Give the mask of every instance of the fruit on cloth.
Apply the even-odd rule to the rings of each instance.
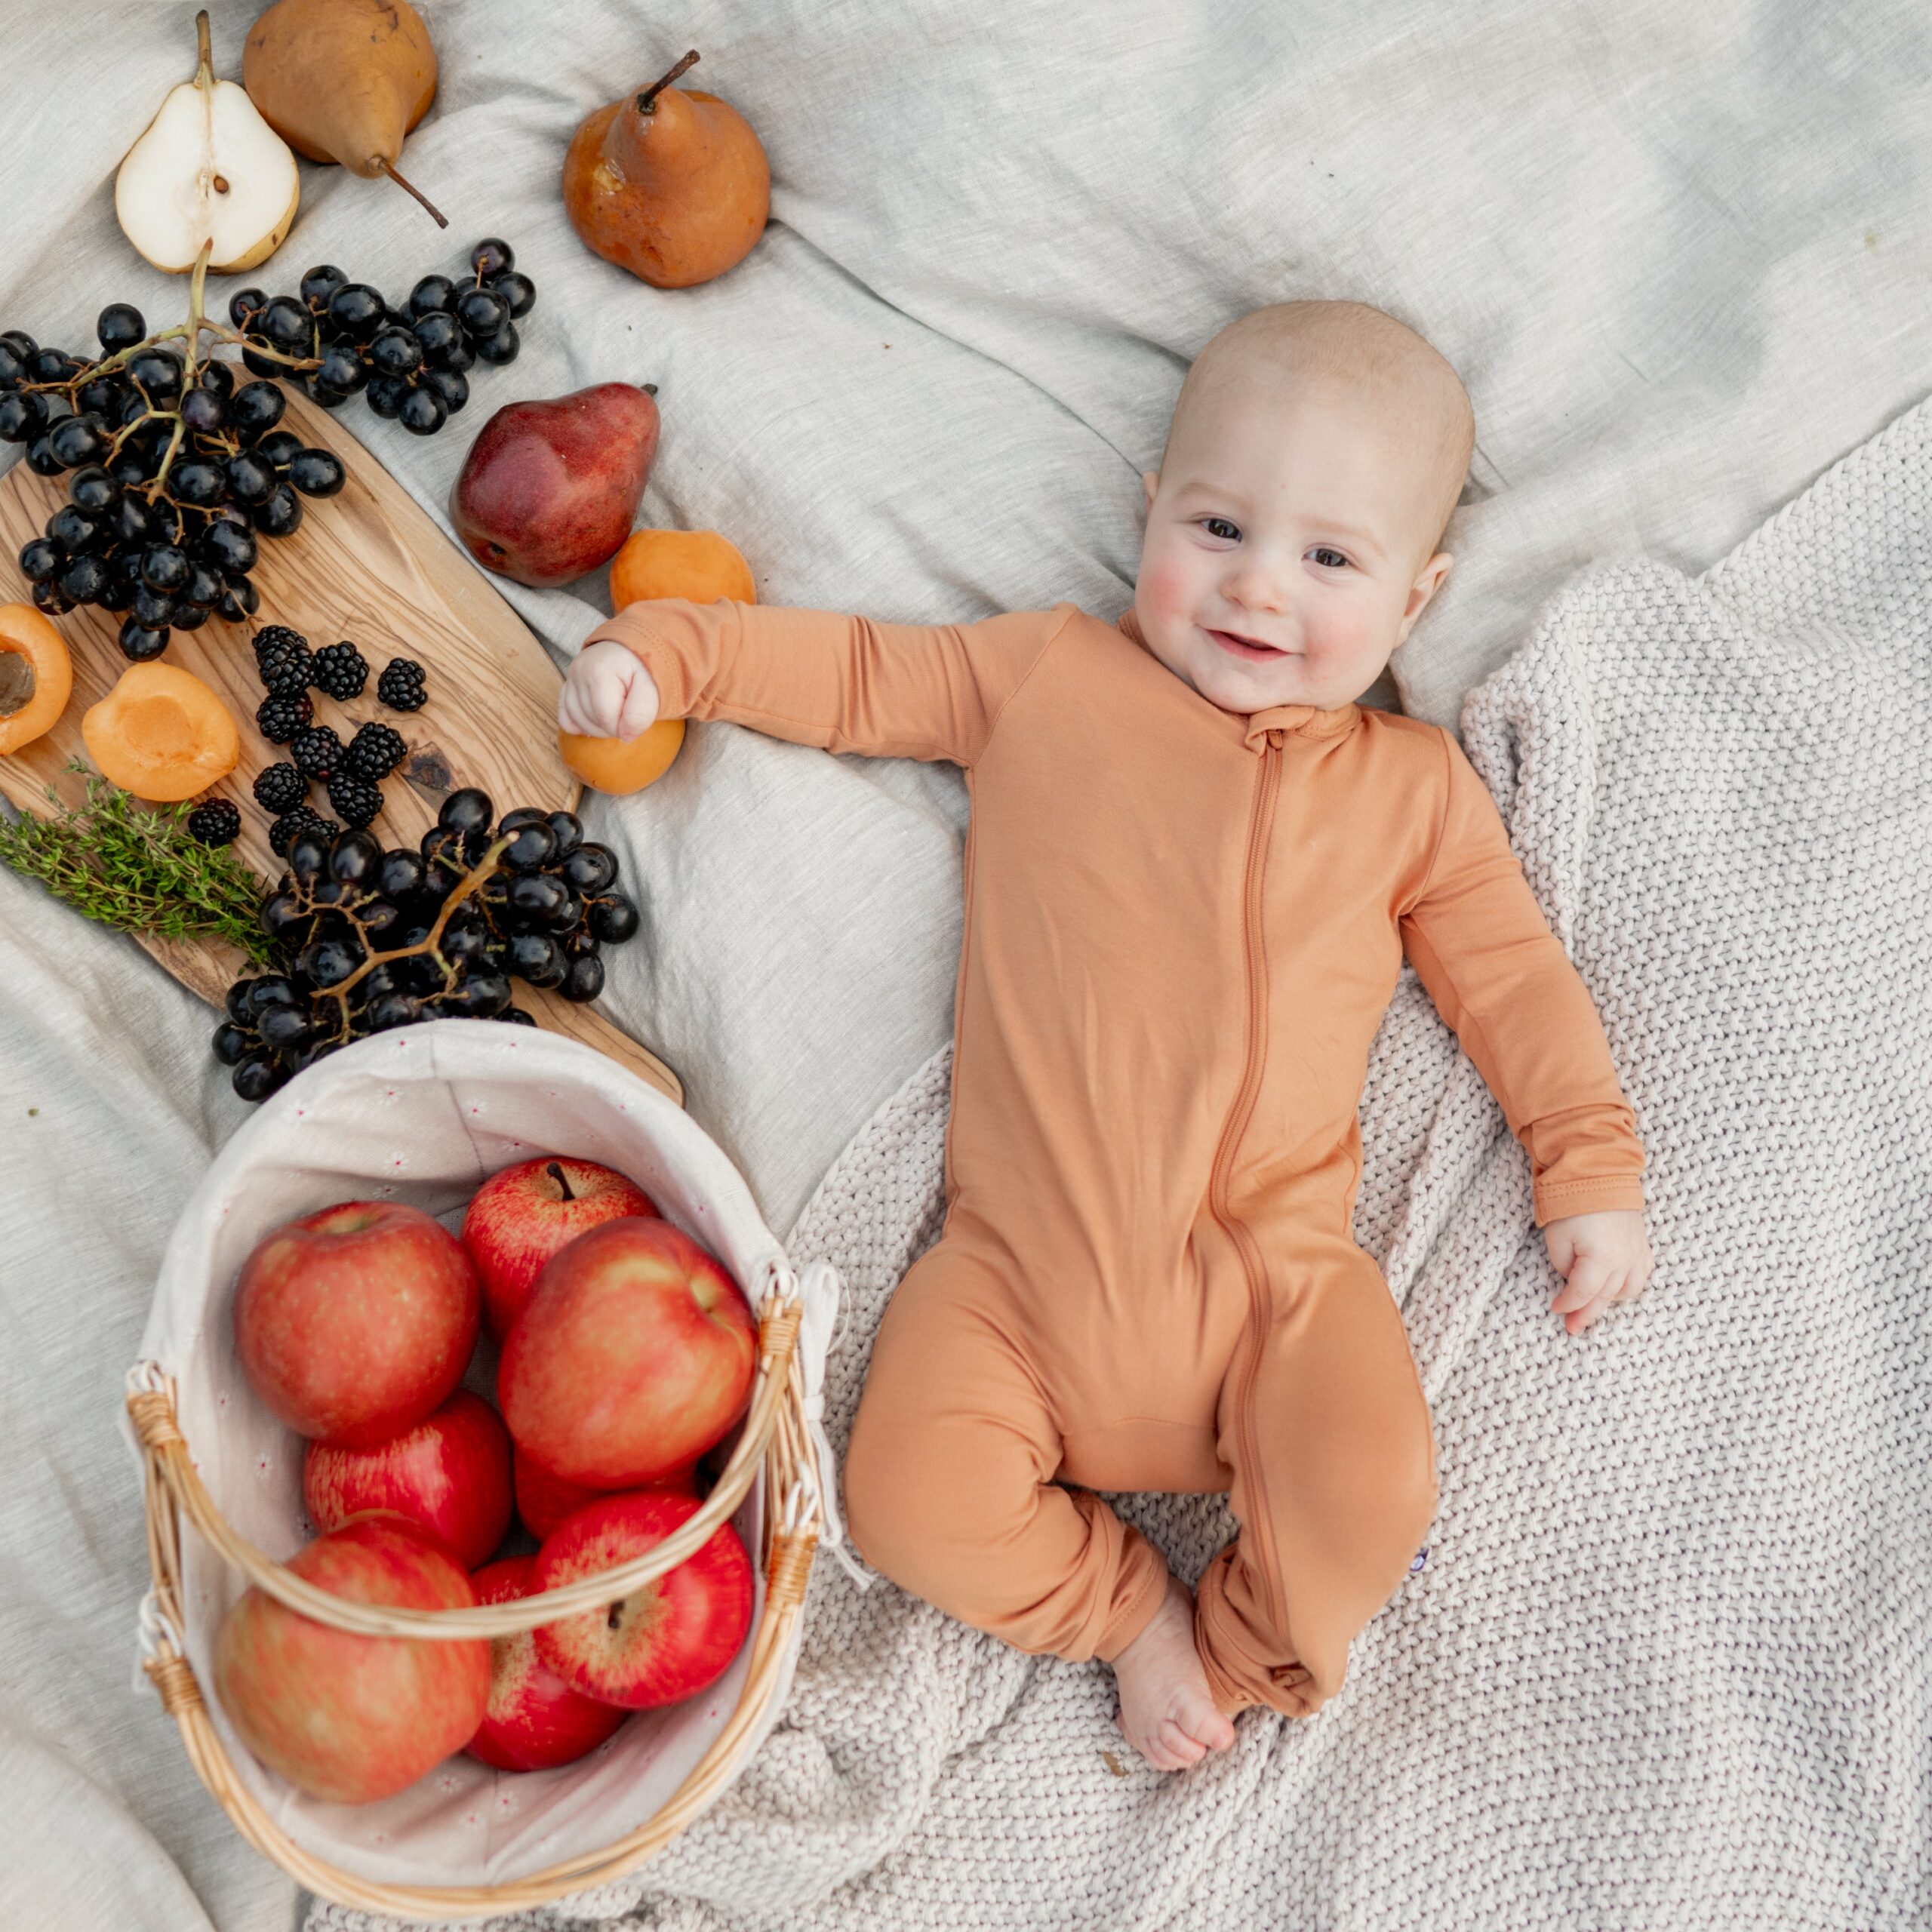
[[[652,391],[624,383],[605,383],[558,398],[513,403],[500,409],[484,425],[467,454],[453,489],[450,511],[456,531],[473,557],[486,568],[529,586],[556,586],[598,568],[619,549],[629,532],[657,448],[660,418]]]
[[[730,1666],[749,1630],[754,1598],[751,1564],[734,1528],[725,1522],[685,1561],[610,1604],[541,1626],[534,1633],[537,1657],[565,1684],[587,1696],[629,1709],[655,1708],[686,1699],[716,1681]],[[544,1543],[534,1561],[534,1586],[545,1591],[643,1555],[688,1521],[703,1506],[694,1498],[645,1488],[607,1497],[571,1515]]]
[[[13,752],[45,734],[60,718],[72,694],[71,662],[66,643],[50,620],[28,604],[0,604],[0,755]]]
[[[232,770],[240,755],[240,738],[235,721],[221,699],[204,681],[177,667],[150,662],[129,666],[106,696],[82,715],[82,734],[88,755],[103,777],[136,796],[152,801],[174,801],[192,797]]]
[[[748,1404],[758,1346],[757,1322],[743,1292],[710,1254],[666,1220],[638,1218],[614,1221],[583,1234],[551,1258],[505,1342],[499,1370],[498,1399],[516,1444],[556,1475],[592,1487],[614,1488],[652,1482],[700,1456],[732,1426]]]
[[[565,767],[593,789],[611,795],[623,795],[640,790],[660,778],[672,763],[684,741],[686,721],[681,718],[659,719],[632,741],[558,731],[559,754]]]
[[[516,1512],[527,1529],[540,1541],[549,1536],[568,1515],[609,1491],[568,1482],[553,1475],[519,1447],[512,1454]],[[695,1497],[703,1494],[695,1460],[659,1478],[648,1487]]]
[[[369,1511],[390,1511],[414,1522],[451,1549],[466,1570],[473,1570],[494,1554],[508,1527],[512,1511],[510,1439],[499,1417],[486,1401],[469,1390],[460,1389],[416,1426],[368,1449],[349,1449],[311,1441],[304,1455],[303,1484],[305,1506],[318,1531],[332,1532],[353,1516]]]
[[[242,271],[266,259],[281,245],[294,218],[300,192],[295,156],[240,85],[213,77],[208,12],[196,15],[199,62],[195,75],[171,90],[150,125],[128,151],[115,177],[115,216],[128,239],[151,264],[171,272],[190,272],[207,247],[209,270],[220,274]]]
[[[401,1791],[468,1742],[486,1715],[491,1690],[491,1649],[488,1640],[370,1637],[338,1629],[293,1611],[251,1586],[223,1619],[214,1644],[214,1692],[237,1732],[258,1758],[309,1796],[349,1804],[368,1803]],[[468,1577],[446,1550],[398,1517],[372,1514],[312,1542],[287,1564],[292,1572],[328,1592],[356,1602],[431,1610],[475,1606],[476,1596]]]
[[[699,59],[693,51],[651,85],[592,112],[579,127],[566,153],[562,183],[565,205],[578,235],[593,251],[657,287],[684,287],[707,281],[731,268],[748,253],[763,230],[770,208],[770,174],[766,154],[748,122],[724,102],[708,92],[677,90],[670,85]]]
[[[715,531],[645,528],[632,531],[611,565],[610,586],[613,608],[620,611],[632,602],[670,597],[705,604],[721,599],[755,604],[756,593],[750,569],[743,556],[730,541]]]
[[[655,1217],[660,1211],[649,1195],[622,1174],[598,1163],[569,1156],[541,1155],[501,1170],[482,1183],[468,1205],[460,1236],[476,1269],[482,1290],[485,1320],[491,1334],[500,1341],[525,1303],[543,1267],[557,1251],[588,1229],[626,1217]]]
[[[278,0],[257,17],[245,42],[243,75],[248,94],[269,123],[298,153],[314,162],[339,163],[361,177],[387,176],[411,193],[444,227],[445,218],[397,171],[405,137],[429,109],[438,85],[438,61],[426,24],[408,0]]]
[[[480,1298],[474,1269],[461,1245],[426,1213],[398,1202],[344,1201],[287,1223],[266,1236],[242,1263],[233,1312],[237,1350],[251,1386],[275,1416],[305,1436],[349,1448],[370,1449],[416,1426],[452,1395],[466,1368],[479,1328]],[[264,1025],[269,1002],[264,994],[254,1008],[255,1023]]]
[[[537,1655],[534,1633],[527,1630],[491,1641],[491,1687],[485,1719],[466,1747],[470,1755],[500,1770],[526,1771],[551,1768],[576,1761],[606,1740],[625,1720],[625,1711],[574,1690],[541,1663]],[[471,1580],[479,1604],[513,1601],[534,1593],[534,1557],[515,1555],[478,1570]]]

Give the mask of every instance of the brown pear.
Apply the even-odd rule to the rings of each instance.
[[[565,207],[581,238],[596,253],[658,287],[684,287],[704,282],[724,272],[747,254],[762,231],[769,211],[770,175],[765,152],[748,123],[727,103],[707,92],[675,90],[669,85],[699,59],[693,51],[651,86],[592,112],[578,128],[567,154],[562,182]]]
[[[405,137],[429,109],[438,85],[438,63],[426,24],[407,0],[278,0],[257,18],[246,38],[243,66],[244,85],[263,117],[299,154],[314,162],[340,163],[362,177],[386,175],[416,197],[444,227],[446,219],[397,171]]]

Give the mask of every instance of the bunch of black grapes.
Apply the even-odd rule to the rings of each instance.
[[[132,662],[159,657],[172,630],[195,631],[213,617],[244,622],[260,608],[259,592],[251,580],[260,537],[288,536],[303,520],[302,497],[334,495],[346,480],[340,458],[278,427],[285,406],[282,388],[269,380],[238,382],[232,364],[209,359],[190,371],[174,345],[156,343],[121,361],[119,352],[143,340],[146,325],[137,309],[119,303],[102,310],[97,330],[107,355],[91,364],[14,331],[0,337],[0,438],[28,443],[25,461],[42,475],[68,472],[67,500],[18,556],[37,608],[54,616],[88,603],[125,614],[118,641]]]
[[[200,318],[152,339],[138,309],[112,303],[97,319],[101,355],[84,358],[14,330],[0,334],[0,439],[26,444],[26,462],[42,475],[68,475],[68,500],[19,555],[36,608],[56,617],[88,603],[122,614],[120,648],[135,663],[158,657],[173,630],[194,631],[213,617],[244,622],[260,608],[253,571],[261,537],[287,537],[302,522],[303,497],[334,495],[346,481],[341,460],[281,427],[286,381],[329,408],[361,390],[373,408],[420,434],[434,433],[468,400],[467,370],[478,361],[507,364],[520,347],[514,319],[530,312],[536,292],[505,243],[491,238],[472,248],[468,277],[425,276],[397,311],[376,290],[325,264],[308,271],[295,297],[245,289],[230,300],[231,330]],[[240,347],[250,381],[199,351],[203,333]]]
[[[467,278],[432,274],[417,281],[400,310],[368,283],[352,282],[332,265],[313,267],[302,278],[297,295],[269,297],[260,288],[245,288],[231,298],[229,313],[244,343],[243,362],[257,374],[289,374],[289,366],[260,352],[269,349],[302,361],[301,385],[312,400],[334,409],[359,392],[374,412],[419,435],[435,434],[469,401],[468,372],[478,361],[506,365],[519,353],[520,340],[515,323],[534,307],[537,291],[529,278],[516,270],[509,245],[491,237],[472,248]]]
[[[438,1017],[467,1017],[534,1025],[531,1014],[512,1003],[512,979],[580,1002],[596,998],[605,985],[601,946],[629,940],[640,923],[636,906],[616,888],[619,861],[606,847],[586,840],[574,814],[514,809],[492,826],[494,804],[480,789],[452,792],[418,848],[385,848],[366,830],[303,831],[288,848],[288,871],[261,906],[260,921],[275,951],[275,970],[235,982],[212,1045],[244,1100],[260,1101],[307,1065],[358,1037]]]

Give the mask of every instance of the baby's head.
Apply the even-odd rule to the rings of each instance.
[[[1144,477],[1149,512],[1134,606],[1140,632],[1155,656],[1217,707],[1244,714],[1287,703],[1334,708],[1358,697],[1373,684],[1450,571],[1452,558],[1437,547],[1462,488],[1474,441],[1473,411],[1450,363],[1413,331],[1375,308],[1351,301],[1294,301],[1244,315],[1214,337],[1192,365],[1177,400],[1159,471]]]

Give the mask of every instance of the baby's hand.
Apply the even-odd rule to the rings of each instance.
[[[1566,1328],[1574,1334],[1588,1327],[1614,1302],[1635,1300],[1648,1282],[1653,1266],[1643,1213],[1637,1211],[1601,1211],[1552,1220],[1542,1229],[1552,1263],[1565,1278],[1565,1286],[1552,1300],[1552,1309],[1563,1315]]]
[[[558,721],[563,731],[580,735],[635,740],[657,720],[661,697],[651,675],[638,657],[623,644],[608,638],[583,648],[565,675],[558,703]]]

